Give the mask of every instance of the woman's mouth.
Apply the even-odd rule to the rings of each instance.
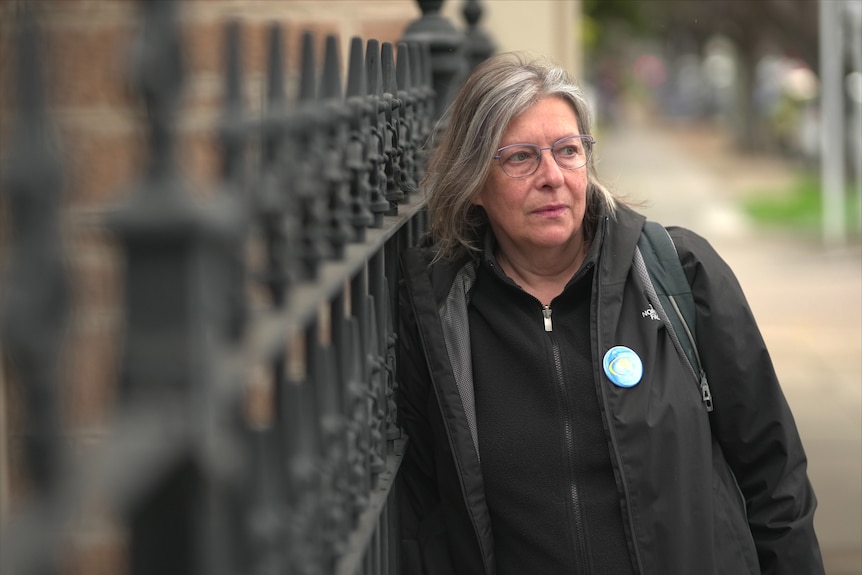
[[[565,212],[567,208],[565,205],[560,204],[558,205],[552,205],[544,206],[533,211],[536,214],[545,217],[556,217],[561,215]]]

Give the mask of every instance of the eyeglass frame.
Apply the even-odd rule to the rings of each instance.
[[[529,177],[537,172],[542,160],[542,152],[549,149],[556,165],[561,169],[568,171],[579,169],[587,165],[592,153],[592,148],[596,143],[595,139],[590,135],[586,134],[573,134],[561,138],[556,141],[549,147],[541,147],[536,144],[528,143],[516,143],[505,146],[498,149],[493,159],[497,160],[504,174],[515,179],[519,179]],[[536,160],[533,170],[526,174],[519,176],[512,176],[506,171],[502,161],[501,153],[505,150],[520,146],[528,146],[533,148],[538,152],[535,156]],[[590,147],[584,146],[586,151],[584,164],[571,168],[567,168],[560,165],[554,152],[554,148],[562,142],[574,138],[578,138]]]

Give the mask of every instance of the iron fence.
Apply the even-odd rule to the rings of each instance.
[[[39,42],[33,19],[25,12],[18,28],[18,110],[2,173],[7,247],[1,344],[22,397],[27,424],[24,452],[31,502],[11,519],[2,534],[2,573],[58,573],[65,523],[95,500],[109,505],[127,530],[126,559],[131,574],[386,574],[399,572],[394,482],[405,445],[395,421],[396,290],[399,251],[419,240],[425,226],[418,184],[424,168],[424,148],[450,84],[457,81],[467,60],[448,29],[442,36],[424,24],[412,27],[398,45],[352,38],[344,87],[337,37],[327,37],[321,67],[317,64],[312,34],[303,36],[298,98],[288,100],[281,24],[272,24],[268,32],[266,106],[257,117],[243,109],[242,28],[236,21],[225,24],[223,102],[219,125],[220,179],[214,200],[194,202],[176,158],[177,117],[184,79],[175,2],[140,2],[142,18],[132,69],[136,90],[146,108],[147,160],[127,201],[110,212],[105,222],[124,253],[123,354],[115,422],[97,468],[75,461],[64,447],[58,413],[58,359],[69,309],[70,279],[65,269],[61,229],[63,171],[46,134],[50,128],[40,79]]]

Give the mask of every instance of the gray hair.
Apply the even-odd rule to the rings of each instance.
[[[523,54],[511,52],[496,55],[479,65],[466,81],[440,120],[438,127],[441,132],[432,149],[427,170],[422,182],[426,193],[430,236],[436,245],[439,257],[453,258],[479,250],[487,220],[484,209],[471,203],[489,178],[492,158],[510,121],[545,97],[560,97],[572,105],[582,134],[592,134],[589,107],[581,90],[561,67],[542,59],[529,59]],[[603,210],[613,216],[618,201],[606,187],[599,183],[592,156],[588,164],[587,204],[584,222],[586,238],[593,236],[599,215]]]

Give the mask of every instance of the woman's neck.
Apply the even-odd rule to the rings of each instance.
[[[526,291],[535,297],[544,305],[549,305],[552,299],[562,292],[565,286],[581,266],[586,256],[588,245],[582,236],[574,248],[567,248],[562,251],[552,250],[543,250],[537,254],[509,250],[505,252],[500,248],[496,254],[497,260],[504,272]]]

